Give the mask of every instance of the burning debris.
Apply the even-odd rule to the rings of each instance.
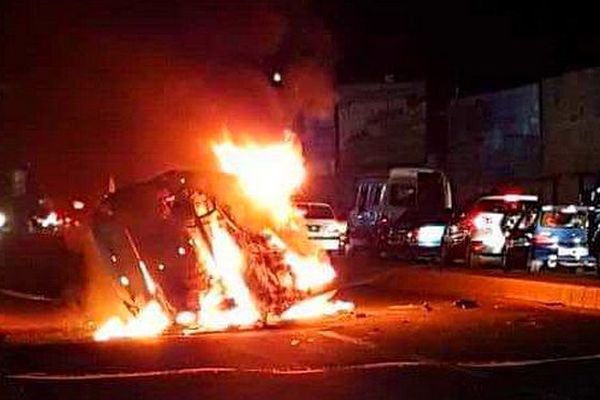
[[[289,200],[301,184],[305,173],[299,150],[291,140],[276,144],[264,146],[237,146],[229,142],[216,145],[214,150],[223,172],[232,179],[236,187],[228,187],[232,191],[238,190],[248,210],[263,214],[261,228],[241,226],[228,205],[219,202],[220,194],[204,190],[202,177],[191,173],[171,172],[145,183],[121,190],[105,199],[96,216],[93,228],[95,238],[106,259],[119,294],[131,314],[124,319],[115,316],[99,327],[94,336],[96,340],[107,340],[117,337],[145,337],[156,336],[175,324],[183,326],[186,333],[255,327],[271,323],[330,315],[353,309],[353,304],[333,299],[335,292],[330,286],[336,275],[327,258],[301,240],[305,239],[304,224]]]

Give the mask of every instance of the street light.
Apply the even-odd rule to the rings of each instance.
[[[279,71],[274,71],[271,77],[272,82],[277,85],[281,85],[283,80],[283,76],[282,75]]]

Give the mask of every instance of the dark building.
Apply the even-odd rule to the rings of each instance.
[[[553,181],[554,202],[562,203],[576,201],[581,194],[597,185],[600,168],[600,68],[592,68],[579,71],[571,72],[544,80],[542,88],[543,109],[542,107],[544,144],[543,173]]]
[[[337,88],[337,98],[335,110],[332,116],[304,118],[301,124],[301,137],[311,179],[307,186],[307,196],[315,200],[327,201],[341,209],[348,209],[353,203],[353,188],[356,177],[368,173],[387,171],[388,167],[406,165],[424,165],[428,162],[427,146],[425,86],[423,82],[404,82],[402,83],[375,83],[342,85]]]
[[[502,91],[461,98],[451,103],[449,107],[449,128],[447,158],[447,170],[455,186],[455,195],[458,204],[462,204],[484,193],[514,187],[526,191],[544,192],[546,184],[542,178],[542,141],[540,123],[540,108],[539,85],[532,84]]]

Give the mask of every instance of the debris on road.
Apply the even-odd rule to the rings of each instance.
[[[420,308],[420,306],[419,305],[411,304],[408,304],[404,305],[396,305],[388,306],[388,309],[393,310],[407,310]]]
[[[290,343],[293,346],[297,346],[299,345],[301,341],[298,339],[295,338],[291,340]]]
[[[361,313],[356,313],[355,316],[358,320],[359,319],[366,318],[367,316],[367,314],[363,312],[359,312]]]
[[[428,302],[423,302],[422,307],[428,312],[432,311],[433,309],[429,304]]]
[[[457,300],[453,303],[455,307],[465,310],[468,309],[478,308],[479,307],[478,303],[474,300],[470,299],[460,299],[458,300]]]

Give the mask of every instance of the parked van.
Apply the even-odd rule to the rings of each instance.
[[[452,196],[450,184],[445,174],[438,170],[427,168],[392,168],[387,176],[367,176],[358,180],[355,190],[354,205],[348,219],[348,246],[350,251],[366,249],[378,252],[384,250],[387,245],[386,236],[391,226],[398,230],[405,220],[407,232],[414,229],[416,221],[427,220],[442,215],[449,215],[452,208]]]

